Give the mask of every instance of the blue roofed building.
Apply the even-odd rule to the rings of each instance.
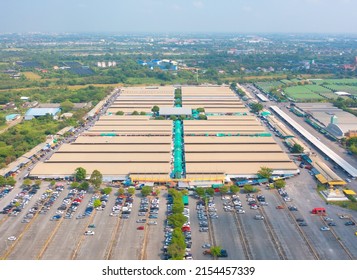
[[[5,117],[7,122],[13,121],[19,118],[21,116],[18,114],[12,114],[8,115]]]
[[[138,60],[137,63],[142,66],[147,66],[151,69],[160,69],[165,71],[168,70],[173,71],[177,71],[178,69],[178,64],[176,61],[165,59],[162,60],[156,59],[149,61]]]
[[[57,118],[57,114],[59,114],[61,110],[59,109],[61,108],[30,108],[26,113],[24,117],[25,120],[31,120],[31,119],[43,116],[46,116],[47,114],[52,115],[54,119]]]

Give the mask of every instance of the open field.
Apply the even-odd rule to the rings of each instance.
[[[40,80],[41,78],[41,76],[33,72],[23,72],[23,73],[27,79],[32,80]]]

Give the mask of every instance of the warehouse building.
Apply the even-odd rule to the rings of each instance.
[[[54,117],[52,118],[57,118],[57,116],[60,112],[61,111],[60,108],[30,108],[26,113],[24,117],[25,120],[30,120],[34,118],[41,117],[48,115],[50,115]]]

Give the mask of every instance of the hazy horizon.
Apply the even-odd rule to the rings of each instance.
[[[0,2],[0,8],[3,12],[0,22],[0,33],[27,33],[31,32],[54,33],[208,33],[299,33],[353,34],[357,33],[357,18],[355,14],[357,7],[357,1],[351,0],[222,0],[134,0],[130,1],[104,0],[55,0],[51,1],[41,0],[28,1],[24,0],[18,0],[9,2]]]

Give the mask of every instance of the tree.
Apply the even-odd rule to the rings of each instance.
[[[172,211],[174,214],[177,213],[182,213],[184,209],[184,204],[179,202],[180,201],[175,200],[172,207]]]
[[[156,196],[159,196],[160,194],[160,189],[155,189]]]
[[[245,193],[253,193],[257,192],[257,190],[254,186],[250,185],[244,185],[243,188]]]
[[[135,188],[133,187],[129,187],[128,190],[127,190],[130,195],[134,195],[135,191]]]
[[[103,176],[100,171],[96,170],[94,170],[91,175],[89,181],[94,187],[95,190],[98,191],[102,183],[103,177]]]
[[[87,175],[87,173],[85,169],[81,167],[79,167],[75,169],[75,177],[76,181],[81,181],[85,180],[85,179]]]
[[[160,109],[157,105],[154,105],[151,110],[153,113],[158,113]]]
[[[206,191],[202,188],[197,187],[195,190],[196,194],[202,198],[204,196],[205,192]]]
[[[198,117],[199,120],[207,120],[207,116],[203,114],[199,114]]]
[[[89,183],[87,181],[83,181],[78,187],[79,189],[84,190],[85,190],[85,191],[89,189]]]
[[[0,186],[4,186],[6,184],[6,180],[4,176],[0,175]]]
[[[95,199],[93,203],[93,207],[96,208],[101,206],[102,204],[101,200],[99,199]]]
[[[67,100],[66,100],[60,104],[60,106],[62,110],[62,112],[67,112],[71,111],[74,107],[74,105],[71,101]]]
[[[304,152],[304,148],[302,146],[298,144],[294,144],[291,151],[293,153],[302,153]]]
[[[178,244],[173,242],[168,246],[167,251],[170,256],[170,259],[175,260],[182,260],[184,257],[185,252],[185,248],[183,248]]]
[[[132,114],[133,115],[139,115],[139,112],[135,110]]]
[[[53,187],[56,183],[56,181],[55,180],[51,180],[50,185],[51,186]]]
[[[42,181],[38,179],[39,180],[35,180],[35,185],[40,186],[42,182]]]
[[[33,183],[32,182],[31,180],[27,178],[28,179],[26,179],[23,181],[23,185],[28,186],[29,186]]]
[[[229,189],[229,187],[227,186],[223,186],[219,189],[221,194],[225,194],[228,193]]]
[[[148,186],[143,186],[141,190],[141,194],[146,197],[147,196],[152,192],[152,187]]]
[[[214,190],[213,188],[206,188],[205,191],[206,194],[210,196],[213,196],[215,191]]]
[[[6,178],[6,184],[11,186],[15,186],[16,182],[16,180],[11,176],[10,176]]]
[[[274,184],[275,188],[280,189],[280,188],[284,188],[286,184],[287,183],[283,180],[278,180],[274,182]]]
[[[170,118],[170,120],[175,121],[177,120],[177,117],[175,115],[171,115]]]
[[[113,189],[111,187],[107,187],[103,189],[102,188],[102,193],[107,195],[111,193]]]
[[[75,189],[79,187],[80,184],[77,182],[72,182],[71,187]]]
[[[140,115],[146,115],[146,112],[142,111],[141,110]]]
[[[124,188],[122,187],[121,186],[118,190],[118,194],[121,195],[123,195],[125,192]]]
[[[124,112],[122,111],[118,111],[117,110],[116,115],[124,115]]]
[[[259,174],[257,175],[261,178],[270,179],[271,175],[272,177],[273,170],[271,168],[265,167],[261,167],[257,174]]]
[[[186,217],[181,213],[174,213],[176,214],[171,214],[168,218],[168,222],[175,227],[181,228],[186,221],[187,221],[187,217]]]
[[[201,108],[197,108],[196,111],[200,113],[206,112],[205,111],[205,109],[200,107]]]
[[[221,246],[213,246],[210,248],[210,252],[213,257],[217,257],[220,256],[222,248]]]
[[[230,187],[230,191],[234,194],[238,193],[240,189],[239,188],[239,187],[235,185],[231,185]]]
[[[254,103],[250,103],[250,106],[253,112],[256,113],[260,112],[263,108],[264,108],[262,104],[260,103],[252,102]]]

